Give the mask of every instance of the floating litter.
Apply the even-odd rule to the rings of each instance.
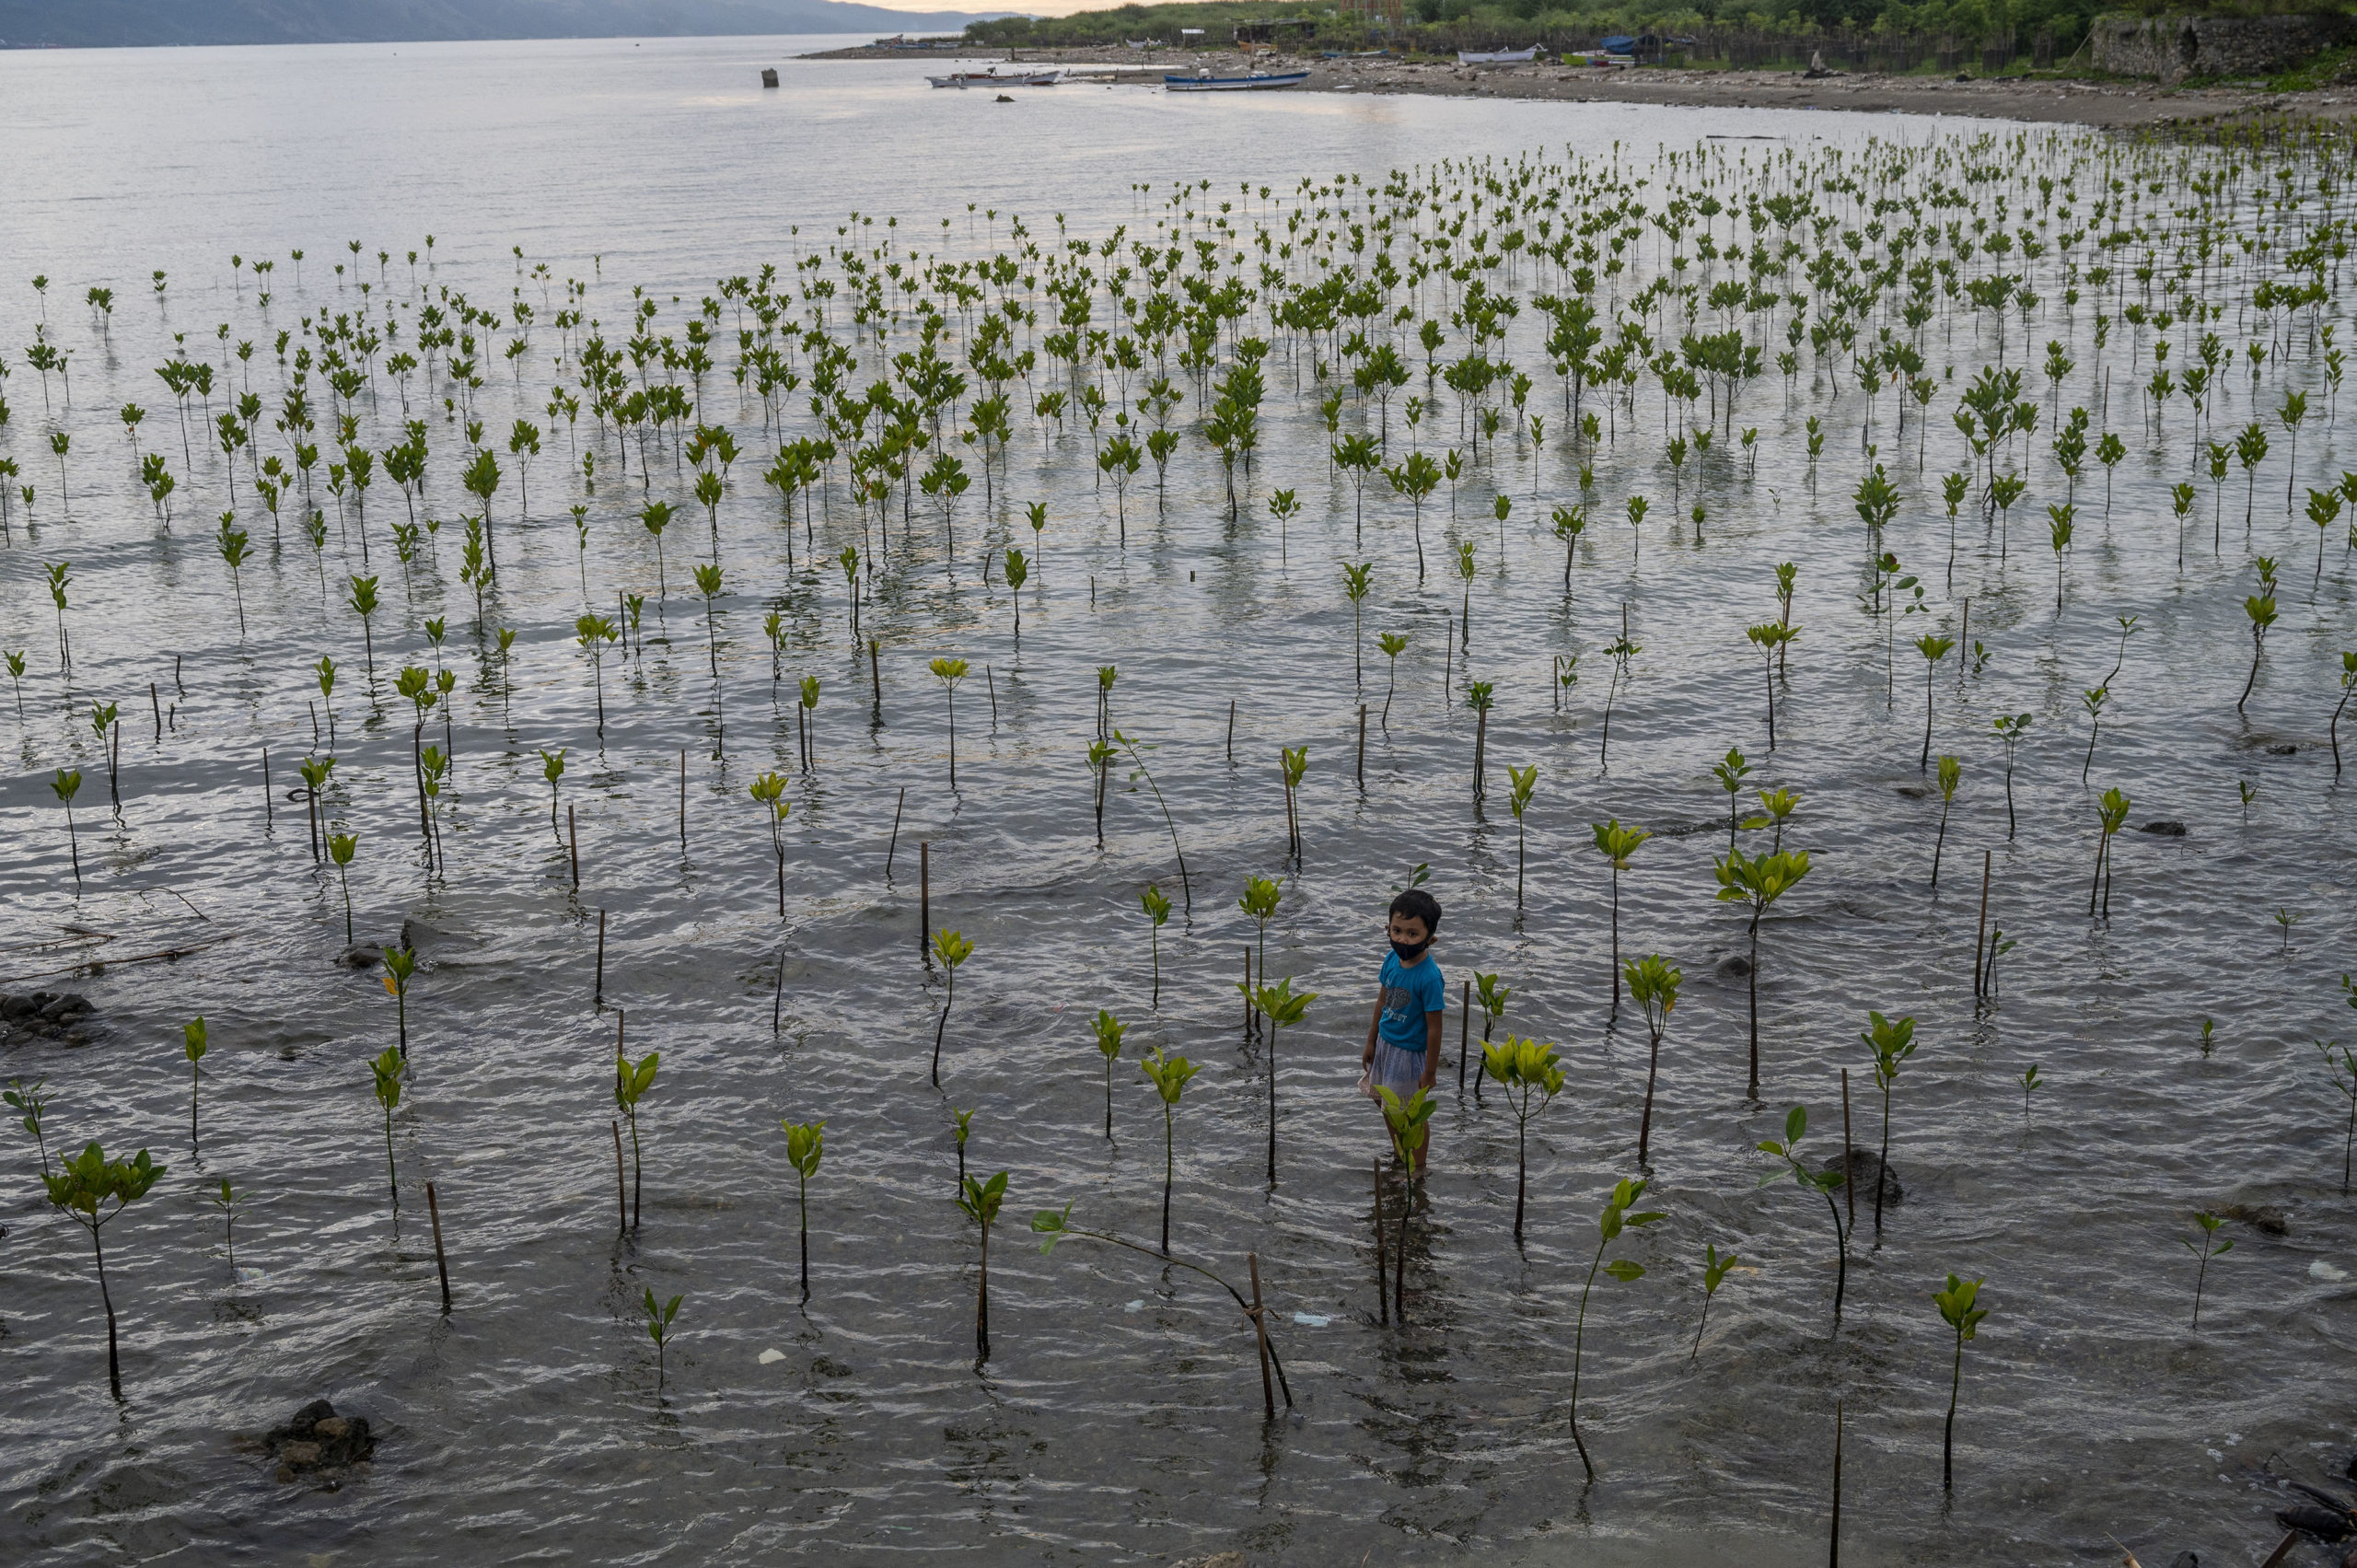
[[[786,1359],[784,1353],[773,1348],[762,1350],[758,1359],[761,1365],[766,1365]]]
[[[1144,1305],[1144,1299],[1137,1299],[1127,1303],[1124,1309],[1127,1312],[1136,1312],[1142,1310]]]
[[[2311,1278],[2320,1281],[2335,1283],[2344,1281],[2350,1277],[2348,1272],[2320,1259],[2312,1261],[2308,1272]]]
[[[1293,1314],[1293,1322],[1301,1325],[1315,1328],[1326,1327],[1331,1320],[1329,1317],[1297,1311]]]

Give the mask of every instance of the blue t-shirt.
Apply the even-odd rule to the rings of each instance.
[[[1396,952],[1386,954],[1380,974],[1381,1009],[1377,1033],[1383,1041],[1400,1051],[1422,1052],[1429,1042],[1426,1014],[1446,1011],[1446,983],[1437,961],[1428,955],[1412,968],[1402,964]]]

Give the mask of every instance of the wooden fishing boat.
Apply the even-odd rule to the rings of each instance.
[[[994,69],[983,72],[961,72],[941,76],[930,76],[926,79],[934,88],[958,88],[1011,87],[1051,87],[1056,85],[1062,75],[1059,70],[1014,74],[999,74]]]
[[[1537,46],[1516,51],[1470,52],[1462,50],[1457,52],[1457,61],[1462,65],[1527,64],[1534,61],[1538,52]]]
[[[1307,79],[1309,72],[1276,73],[1254,72],[1241,76],[1214,76],[1205,70],[1191,75],[1170,74],[1165,75],[1166,90],[1173,92],[1198,92],[1283,89],[1298,86]]]

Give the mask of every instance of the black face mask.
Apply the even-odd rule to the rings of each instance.
[[[1419,960],[1431,946],[1431,938],[1427,937],[1424,941],[1412,944],[1392,941],[1391,947],[1403,963],[1411,964]]]

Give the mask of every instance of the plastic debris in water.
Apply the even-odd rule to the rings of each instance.
[[[2319,1259],[2312,1261],[2308,1272],[2311,1278],[2323,1282],[2335,1283],[2345,1281],[2350,1277],[2347,1271]]]
[[[765,1365],[786,1360],[785,1353],[772,1347],[762,1351],[758,1358],[760,1364]]]
[[[1315,1328],[1326,1327],[1331,1320],[1329,1317],[1297,1311],[1293,1314],[1293,1321],[1300,1325]]]

